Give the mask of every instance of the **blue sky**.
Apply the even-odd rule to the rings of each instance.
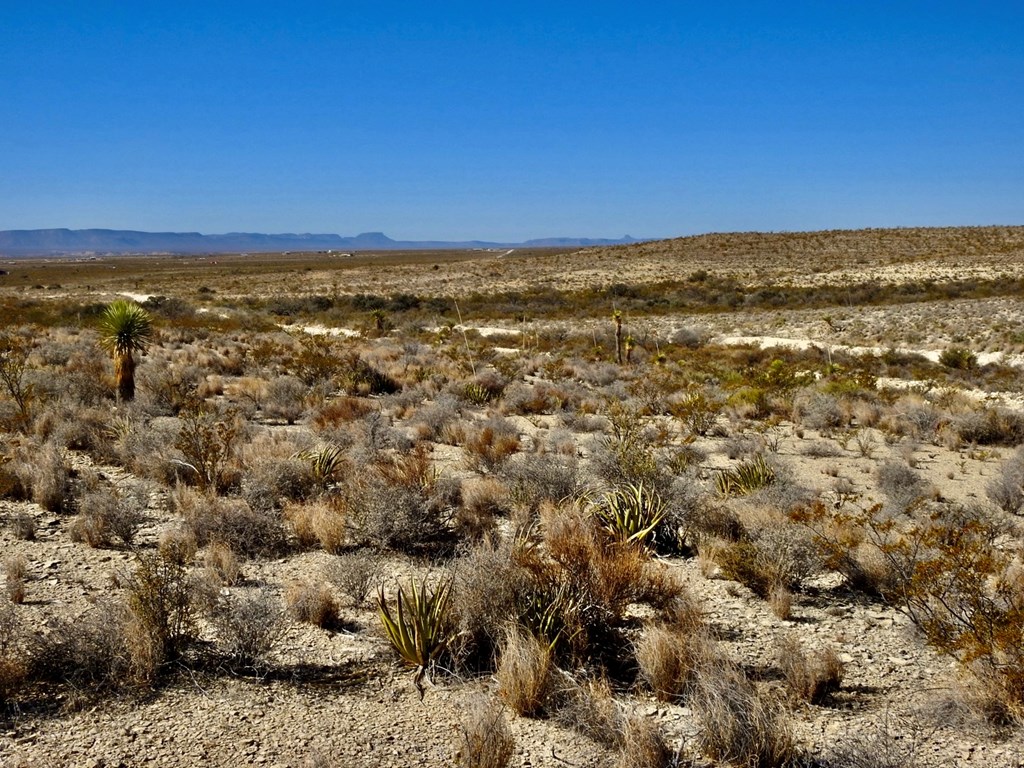
[[[672,236],[698,232],[1024,223],[1024,2],[603,3],[205,2],[66,3],[7,0],[0,5],[0,229],[92,226],[166,231],[357,232],[379,229],[398,239],[520,239],[545,236]]]

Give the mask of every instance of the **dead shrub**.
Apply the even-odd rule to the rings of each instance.
[[[501,650],[500,659],[496,674],[499,695],[518,715],[535,716],[543,711],[552,686],[552,655],[550,645],[514,627],[507,630]]]
[[[462,502],[455,514],[454,523],[457,531],[471,540],[478,541],[495,530],[498,517],[507,517],[511,511],[508,488],[501,482],[493,478],[475,478],[463,482],[461,494]]]
[[[827,648],[810,653],[806,652],[795,637],[787,636],[780,640],[777,655],[777,662],[783,674],[786,685],[791,695],[800,700],[813,704],[820,704],[840,688],[844,674],[844,665],[832,648]]]
[[[207,548],[203,556],[203,564],[206,571],[215,582],[223,586],[235,586],[242,578],[242,571],[236,555],[228,545],[222,542],[214,541]]]
[[[36,637],[30,652],[30,677],[36,680],[64,684],[79,695],[86,691],[94,695],[151,681],[156,675],[157,665],[152,654],[137,651],[134,642],[137,633],[131,628],[132,617],[125,605],[111,602],[98,604],[82,615],[73,618],[59,617],[54,620],[48,633]]]
[[[690,703],[702,725],[697,740],[701,751],[712,760],[762,768],[778,768],[792,764],[797,754],[785,711],[762,696],[740,668],[724,659],[710,660],[699,669]]]
[[[267,418],[281,420],[290,425],[300,419],[306,410],[305,399],[309,390],[305,383],[296,376],[285,376],[274,377],[267,385],[265,395],[262,406],[264,414]]]
[[[661,727],[648,719],[634,714],[626,717],[623,723],[619,752],[615,764],[616,768],[667,768],[676,764],[673,760],[673,756],[665,741]]]
[[[493,418],[479,426],[468,430],[462,446],[465,453],[465,462],[468,469],[482,473],[495,473],[514,454],[520,450],[521,446],[517,431],[506,420]]]
[[[339,607],[329,588],[325,584],[306,581],[294,581],[288,587],[285,594],[285,601],[289,614],[297,621],[308,623],[321,628],[330,628],[337,625],[339,618]]]
[[[192,530],[185,526],[180,525],[162,531],[158,539],[157,549],[162,557],[183,562],[189,562],[195,557],[198,547],[195,535]]]
[[[8,597],[11,602],[17,604],[23,603],[26,597],[26,579],[28,571],[28,561],[23,555],[15,554],[6,558],[4,562],[5,584]]]
[[[772,589],[768,597],[768,601],[774,615],[781,620],[788,621],[792,618],[793,598],[792,592],[783,585],[777,583]]]
[[[79,500],[79,512],[70,528],[72,541],[83,541],[92,547],[110,546],[115,538],[125,546],[131,546],[137,531],[145,518],[144,512],[147,502],[146,491],[140,485],[134,484],[120,491],[111,487],[101,487],[83,494]]]
[[[283,632],[283,613],[278,599],[270,592],[262,590],[248,597],[235,595],[224,598],[218,602],[212,616],[217,632],[219,647],[231,666],[258,671],[266,665],[266,658]]]
[[[174,553],[166,554],[159,551],[154,553],[137,554],[135,571],[125,578],[124,586],[130,617],[127,634],[134,644],[132,650],[133,661],[150,658],[143,666],[154,669],[167,659],[175,657],[194,636],[197,628],[199,601],[196,586],[188,571],[188,561],[179,559]]]
[[[35,541],[37,532],[37,525],[34,516],[24,511],[20,511],[13,514],[9,521],[9,526],[15,539],[25,541]]]
[[[170,498],[172,510],[181,516],[194,535],[198,546],[204,546],[216,541],[225,544],[238,554],[247,557],[279,554],[287,549],[287,542],[281,520],[274,514],[255,511],[242,498],[227,499],[209,495],[184,486],[177,486],[172,492]]]
[[[379,584],[383,570],[383,563],[379,556],[369,551],[362,550],[336,555],[328,565],[326,574],[328,581],[348,599],[353,607],[360,607],[364,605],[368,596]]]
[[[515,742],[502,709],[496,705],[482,702],[478,705],[471,707],[470,713],[461,725],[459,732],[459,743],[455,757],[456,764],[465,768],[505,768],[510,764],[515,752]]]
[[[986,494],[990,500],[1006,512],[1013,514],[1019,514],[1024,506],[1024,449],[1018,449],[1002,464],[997,475],[989,482],[986,488]]]
[[[641,679],[647,688],[652,691],[659,701],[673,701],[684,695],[692,684],[701,660],[708,651],[709,640],[703,633],[681,628],[677,626],[648,625],[635,644],[634,652]]]

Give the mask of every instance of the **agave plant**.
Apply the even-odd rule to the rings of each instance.
[[[345,466],[345,457],[344,450],[339,446],[332,444],[327,444],[317,448],[298,452],[294,457],[309,463],[314,479],[321,488],[325,488],[331,483],[337,480]]]
[[[99,319],[100,343],[113,356],[118,394],[120,400],[126,402],[134,399],[135,391],[135,365],[134,352],[142,352],[151,340],[153,333],[153,323],[151,315],[136,302],[124,300],[117,300],[108,305]]]
[[[398,586],[396,613],[391,614],[381,586],[377,600],[380,619],[391,643],[405,662],[418,668],[416,679],[418,685],[430,663],[435,660],[450,642],[452,625],[450,607],[452,584],[450,580],[442,583],[433,590],[428,590],[426,579],[418,584],[414,580],[410,585],[408,598],[402,587]]]
[[[761,454],[757,454],[752,459],[741,462],[733,469],[720,470],[716,480],[716,486],[719,494],[725,497],[736,495],[746,495],[774,483],[776,478],[775,471]]]
[[[627,543],[642,543],[654,531],[664,518],[666,513],[666,504],[655,490],[646,488],[643,483],[623,485],[604,495],[593,508],[593,514],[612,535]]]

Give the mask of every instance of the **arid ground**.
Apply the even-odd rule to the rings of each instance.
[[[1024,766],[1024,399],[1024,227],[713,235],[600,249],[443,252],[0,260],[0,546],[7,590],[0,604],[0,766],[623,766]],[[144,328],[125,329],[132,365],[110,330],[110,306],[141,306]],[[131,373],[134,399],[117,393]]]

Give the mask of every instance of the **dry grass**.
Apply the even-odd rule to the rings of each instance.
[[[497,669],[498,695],[518,715],[535,716],[542,713],[552,689],[552,652],[548,644],[516,628],[510,628],[506,633],[500,654],[500,661]]]
[[[325,584],[306,581],[294,581],[288,587],[285,594],[285,602],[288,611],[293,619],[322,628],[331,628],[339,622],[339,608],[336,600],[330,590]]]
[[[515,742],[502,708],[491,703],[481,702],[477,706],[473,706],[459,729],[459,739],[455,757],[455,764],[467,768],[505,768],[511,763],[515,749]]]

